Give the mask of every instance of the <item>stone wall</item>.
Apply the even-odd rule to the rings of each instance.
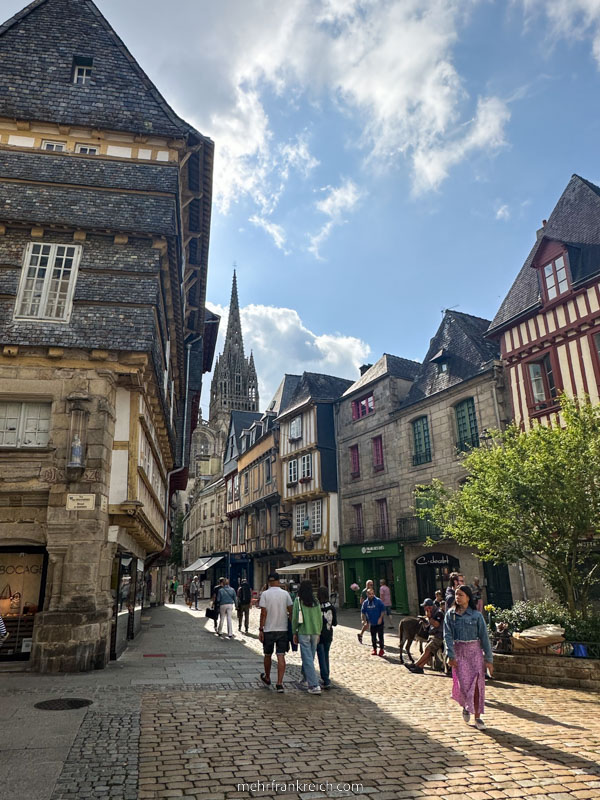
[[[508,680],[523,683],[554,687],[579,689],[600,692],[600,660],[555,656],[533,655],[506,655],[494,654],[494,677],[499,680]]]

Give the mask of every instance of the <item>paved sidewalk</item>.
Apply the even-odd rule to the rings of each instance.
[[[142,633],[120,660],[101,672],[55,676],[0,671],[0,718],[4,735],[0,765],[0,797],[15,800],[65,800],[105,798],[124,800],[188,797],[222,800],[255,797],[313,800],[327,797],[362,796],[379,800],[477,800],[530,797],[540,800],[600,800],[600,697],[571,690],[558,690],[492,681],[488,687],[487,732],[479,732],[463,724],[458,707],[449,700],[451,681],[437,672],[414,676],[398,664],[396,632],[387,631],[387,657],[371,657],[369,647],[357,644],[358,612],[342,612],[331,652],[333,691],[312,697],[299,689],[299,655],[290,655],[284,696],[262,686],[258,678],[263,661],[257,636],[258,610],[252,610],[250,635],[236,633],[234,641],[216,637],[205,615],[177,604],[145,612]],[[42,711],[33,707],[37,701],[59,697],[81,697],[94,701],[86,710]]]

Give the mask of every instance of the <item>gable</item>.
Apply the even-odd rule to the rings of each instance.
[[[174,113],[91,0],[37,0],[0,27],[0,116],[127,131],[141,134],[180,137],[194,130]],[[74,57],[93,58],[92,79],[89,85],[75,85],[72,80]]]

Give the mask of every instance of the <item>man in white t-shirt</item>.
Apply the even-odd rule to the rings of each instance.
[[[269,588],[261,594],[259,605],[261,612],[259,627],[259,640],[263,643],[264,661],[264,671],[260,677],[262,682],[267,686],[271,685],[270,674],[273,650],[276,652],[278,664],[276,689],[278,693],[283,693],[283,679],[286,667],[285,655],[289,649],[288,628],[288,621],[291,617],[293,602],[289,593],[281,588],[279,576],[274,573],[268,576]]]

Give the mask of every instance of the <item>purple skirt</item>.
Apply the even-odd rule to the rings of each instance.
[[[452,669],[453,678],[452,699],[468,710],[470,713],[479,715],[484,713],[485,687],[485,665],[480,640],[476,640],[468,642],[455,641],[454,646],[457,666]],[[474,700],[476,686],[479,690],[478,707],[475,709]]]

